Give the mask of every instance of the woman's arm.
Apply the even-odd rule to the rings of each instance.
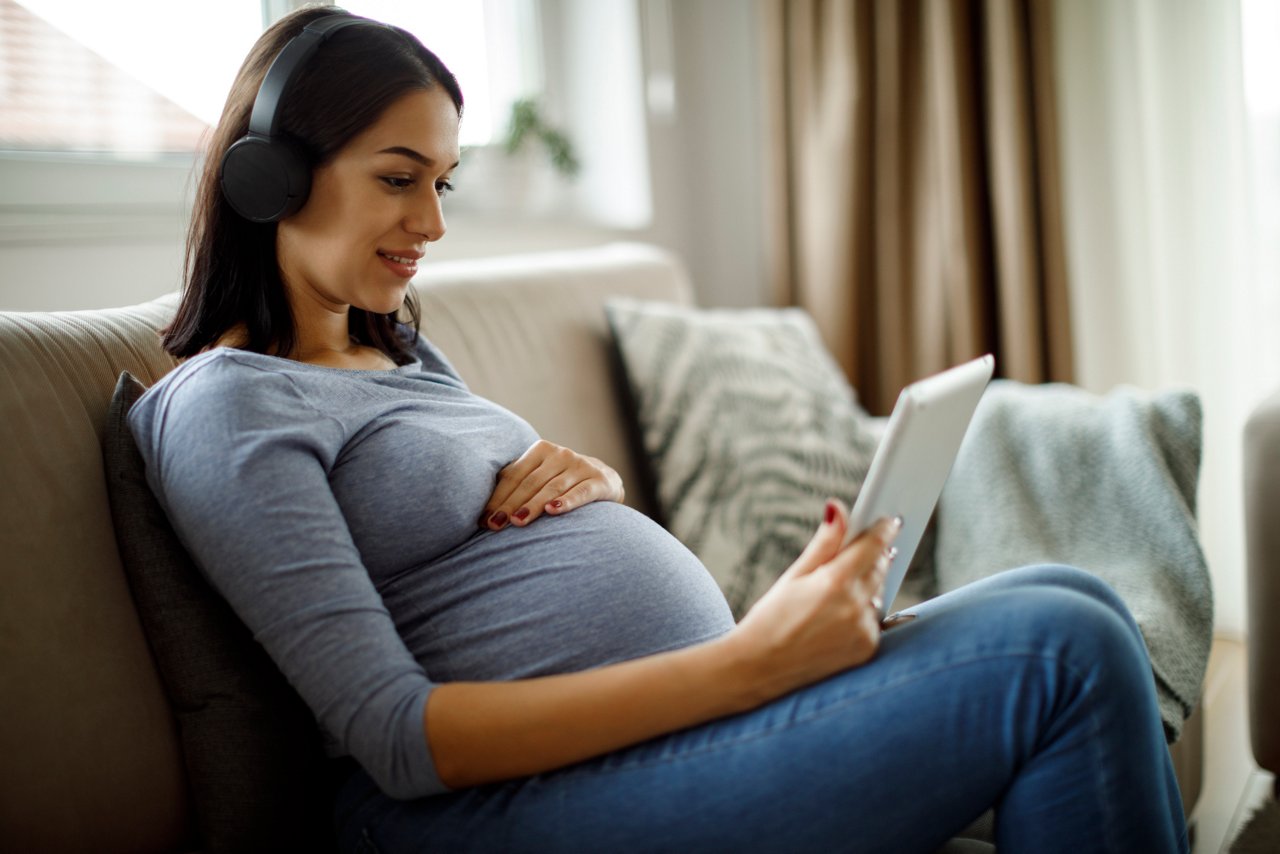
[[[885,519],[840,551],[847,521],[843,508],[831,502],[827,518],[805,551],[736,628],[722,638],[692,647],[577,673],[508,682],[452,683],[438,686],[428,699],[424,715],[426,735],[439,777],[446,785],[457,788],[548,771],[644,741],[649,738],[752,708],[787,692],[870,659],[877,648],[880,631],[871,598],[881,591],[888,562],[883,556],[901,526]]]
[[[183,365],[133,406],[129,420],[147,467],[147,477],[176,531],[206,577],[262,645],[328,734],[363,766],[385,792],[399,798],[419,797],[448,790],[438,779],[422,733],[422,711],[434,686],[404,643],[370,577],[327,477],[350,434],[343,423],[313,408],[306,393],[290,376],[262,369],[225,352],[199,357]]]

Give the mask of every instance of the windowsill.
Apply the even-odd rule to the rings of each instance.
[[[40,245],[170,239],[181,234],[186,222],[189,195],[193,189],[193,155],[165,155],[143,160],[73,153],[5,151],[0,152],[0,245]]]

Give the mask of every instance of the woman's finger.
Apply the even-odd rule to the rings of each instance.
[[[558,515],[600,499],[608,497],[611,485],[602,479],[592,479],[581,482],[559,495],[551,498],[543,504],[543,508],[546,513],[553,515]]]
[[[531,523],[545,512],[560,513],[599,500],[622,501],[626,493],[617,472],[596,458],[583,455],[545,440],[539,440],[519,459],[506,467],[499,473],[498,482],[478,521],[479,526],[497,531],[508,524],[523,526]],[[559,506],[551,506],[553,501],[560,502]]]
[[[496,530],[508,522],[515,524],[532,522],[534,506],[537,496],[550,485],[558,494],[573,486],[577,481],[559,466],[559,460],[548,459],[531,471],[521,480],[513,485],[503,500],[493,505],[487,526]],[[499,523],[500,516],[505,516],[507,521]]]
[[[882,593],[888,571],[897,555],[897,547],[890,546],[880,552],[871,571],[855,577],[852,583],[854,589],[861,594],[876,597]]]
[[[485,508],[482,518],[497,511],[507,503],[512,495],[531,473],[535,471],[554,450],[557,446],[545,440],[539,440],[532,445],[517,459],[503,468],[498,474],[493,492]]]
[[[786,578],[806,575],[833,558],[838,552],[844,537],[847,523],[847,513],[842,503],[838,499],[828,498],[824,512],[824,519],[800,555],[784,572],[781,577]]]
[[[528,448],[526,452],[499,472],[494,490],[486,504],[478,521],[479,526],[496,530],[505,525],[525,500],[535,494],[542,484],[569,465],[575,455],[566,449],[545,440],[540,439]]]
[[[876,592],[888,568],[887,553],[901,530],[902,524],[900,517],[881,519],[861,533],[839,556],[839,560],[832,561],[833,571],[839,574],[851,589],[862,589],[865,596],[869,596]]]
[[[908,613],[899,612],[895,612],[884,619],[880,624],[881,631],[885,632],[893,628],[915,620],[917,615]]]
[[[593,481],[591,477],[583,477],[584,471],[571,469],[554,477],[529,497],[523,499],[512,513],[512,523],[519,525],[527,525],[543,514],[548,504],[554,500],[561,500],[563,496],[576,490],[591,496],[590,500],[594,500],[596,490],[592,486]]]

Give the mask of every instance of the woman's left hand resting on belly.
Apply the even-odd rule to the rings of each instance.
[[[621,478],[612,468],[596,458],[580,454],[545,440],[538,440],[520,457],[499,472],[496,486],[479,519],[479,526],[498,530],[509,524],[525,527],[544,513],[558,515],[594,501],[623,501],[625,493]]]
[[[841,670],[860,665],[875,655],[880,636],[875,598],[881,594],[891,546],[901,526],[884,519],[842,547],[848,519],[842,505],[831,501],[827,517],[805,550],[731,632],[701,644],[579,672],[500,682],[448,682],[433,689],[423,714],[426,735],[439,777],[448,787],[464,787],[552,770],[663,734],[749,709]]]

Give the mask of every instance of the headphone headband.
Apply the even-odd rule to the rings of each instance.
[[[353,25],[386,26],[370,19],[344,14],[335,14],[321,18],[306,25],[302,32],[288,42],[272,62],[257,93],[249,124],[249,133],[272,138],[277,132],[279,119],[278,106],[296,75],[325,40],[340,30]]]

